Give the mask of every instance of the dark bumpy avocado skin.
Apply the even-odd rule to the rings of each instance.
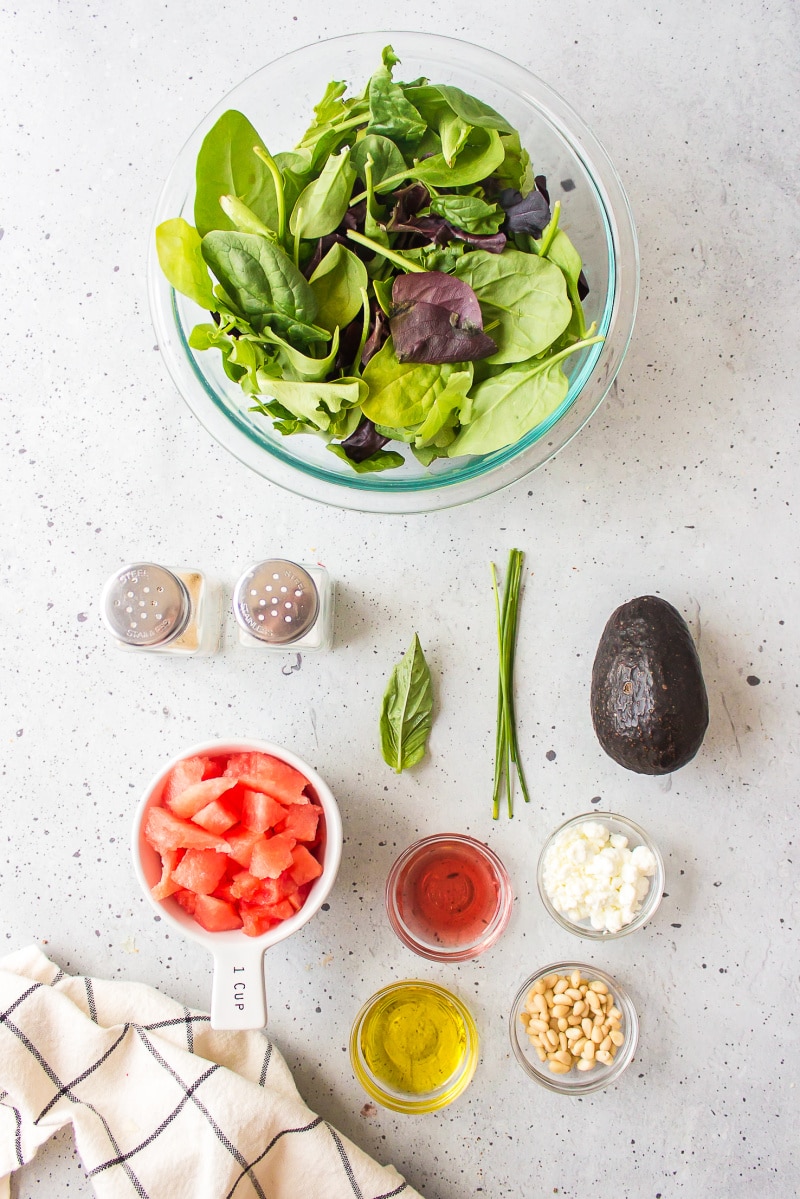
[[[694,757],[702,742],[709,720],[707,695],[695,646],[685,621],[673,606],[656,596],[642,596],[621,606],[610,617],[599,643],[592,671],[591,708],[594,729],[605,752],[621,766],[641,774],[662,775],[679,769]]]

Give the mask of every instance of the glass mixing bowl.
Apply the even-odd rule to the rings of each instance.
[[[604,149],[578,115],[555,92],[526,69],[486,49],[448,37],[418,33],[388,32],[351,34],[307,46],[266,65],[233,89],[200,123],[179,154],[158,201],[154,224],[182,215],[192,224],[195,161],[203,138],[224,111],[235,107],[248,117],[272,152],[291,149],[300,139],[329,79],[347,80],[351,90],[362,88],[381,61],[381,48],[391,43],[402,62],[395,72],[399,80],[427,76],[432,82],[452,84],[490,104],[518,129],[537,173],[546,175],[551,201],[562,200],[561,224],[581,254],[590,291],[584,303],[587,324],[594,321],[605,340],[565,360],[570,385],[567,397],[555,412],[515,444],[483,456],[436,460],[426,469],[411,456],[403,467],[381,473],[358,475],[327,450],[322,439],[301,435],[286,437],[272,430],[270,419],[248,411],[251,401],[224,373],[218,351],[194,352],[187,343],[192,327],[209,316],[172,288],[160,271],[151,234],[148,273],[150,305],[158,343],[171,376],[195,416],[225,448],[263,477],[301,496],[344,508],[385,513],[427,512],[474,500],[515,482],[550,459],[572,439],[602,402],[620,367],[632,333],[638,294],[639,266],[635,228],[624,189]]]

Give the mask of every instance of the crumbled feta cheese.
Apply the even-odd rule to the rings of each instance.
[[[587,921],[594,930],[616,933],[633,920],[648,892],[656,867],[655,857],[645,845],[628,849],[628,837],[612,832],[598,821],[587,821],[562,831],[548,850],[543,865],[543,883],[553,908],[573,922]]]

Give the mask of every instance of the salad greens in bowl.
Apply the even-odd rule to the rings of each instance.
[[[306,47],[254,73],[205,118],[180,154],[159,201],[151,247],[149,282],[154,324],[168,368],[195,415],[224,446],[266,478],[309,498],[366,511],[427,511],[479,498],[526,475],[562,448],[589,418],[610,388],[631,337],[638,290],[638,256],[634,227],[623,189],[604,151],[573,111],[531,73],[485,50],[441,36],[384,33],[351,35]]]

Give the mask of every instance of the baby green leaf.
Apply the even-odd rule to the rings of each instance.
[[[461,370],[451,375],[444,389],[436,398],[423,422],[417,429],[413,444],[416,449],[427,448],[436,443],[445,428],[453,428],[459,421],[465,425],[471,418],[472,401],[468,394],[472,383],[472,365],[468,363],[469,369]],[[454,434],[450,433],[446,443],[452,442]]]
[[[340,223],[347,210],[355,177],[355,172],[349,162],[349,151],[346,147],[337,155],[331,155],[326,161],[321,173],[306,186],[295,203],[290,220],[290,231],[296,237],[309,239],[323,236],[334,231]]]
[[[451,85],[436,85],[439,92],[454,112],[463,120],[474,126],[497,130],[507,134],[515,133],[514,128],[499,114],[487,104]]]
[[[212,310],[217,307],[207,266],[201,252],[201,240],[196,230],[182,218],[174,218],[161,223],[156,230],[156,245],[159,264],[164,274],[174,289],[187,297],[204,309]]]
[[[317,302],[317,323],[332,332],[338,326],[342,328],[348,325],[362,308],[362,291],[367,288],[368,280],[366,268],[360,259],[340,243],[335,243],[316,268],[309,281]]]
[[[326,448],[349,465],[353,471],[359,474],[380,472],[391,469],[395,469],[405,464],[405,460],[402,455],[395,451],[379,450],[361,461],[355,461],[349,457],[343,446],[339,444],[329,443]]]
[[[442,152],[423,159],[414,166],[407,168],[406,176],[435,187],[454,187],[475,184],[490,175],[503,160],[504,150],[499,134],[493,129],[474,129],[469,136],[469,140],[460,151],[452,167]],[[385,181],[377,190],[385,190]]]
[[[350,153],[350,162],[359,178],[366,181],[365,166],[368,157],[372,158],[372,173],[373,181],[376,186],[386,177],[402,173],[405,169],[405,162],[402,155],[393,141],[385,137],[374,134],[368,134],[354,144]]]
[[[392,67],[400,60],[393,55],[384,55],[384,65],[376,71],[369,81],[368,92],[370,115],[368,133],[386,136],[397,142],[413,145],[420,140],[426,128],[426,122],[406,97],[402,87],[392,81]]]
[[[266,226],[277,229],[277,200],[272,177],[266,165],[254,152],[255,145],[265,148],[256,130],[243,114],[235,110],[227,110],[218,120],[203,140],[196,163],[196,191],[194,209],[195,224],[201,237],[212,230],[228,230],[235,227],[220,205],[220,196],[234,195],[244,202]]]
[[[462,195],[444,195],[431,198],[429,207],[432,213],[443,217],[457,228],[476,235],[493,234],[497,232],[505,219],[505,212],[496,204],[489,204],[477,197]]]
[[[233,228],[240,232],[256,234],[267,237],[274,241],[278,240],[276,232],[265,225],[250,208],[235,196],[231,195],[224,195],[219,198],[220,207],[232,223]]]
[[[262,381],[262,390],[266,395],[274,398],[295,417],[323,432],[338,436],[344,435],[341,431],[344,422],[336,419],[339,415],[357,409],[366,394],[366,387],[360,380],[353,378],[343,378],[333,382],[293,381],[269,378]],[[356,424],[361,413],[355,412]],[[256,410],[263,410],[265,406],[260,404]]]
[[[202,241],[203,257],[232,300],[246,316],[269,316],[276,313],[285,319],[278,324],[297,321],[309,327],[316,316],[317,304],[311,287],[284,252],[264,236],[233,232],[210,232]]]
[[[546,360],[542,362],[520,363],[509,367],[501,374],[478,385],[473,395],[472,418],[447,449],[450,457],[464,454],[485,454],[514,443],[537,426],[557,409],[567,395],[568,381],[559,361]]]
[[[409,649],[392,671],[382,705],[380,721],[381,748],[384,759],[397,773],[416,764],[425,755],[427,739],[431,729],[433,701],[431,675],[416,633]]]
[[[523,362],[545,350],[559,337],[570,321],[572,310],[563,273],[556,265],[543,258],[507,248],[501,255],[479,250],[467,254],[456,264],[454,274],[470,285],[478,298],[483,314],[485,327],[490,328],[499,349],[487,359],[493,363]]]
[[[339,331],[337,327],[333,333],[329,354],[322,358],[315,358],[305,354],[269,329],[264,329],[261,335],[262,339],[275,346],[282,366],[282,377],[287,379],[306,382],[321,382],[332,369],[339,347]]]
[[[392,341],[390,337],[379,352],[370,359],[363,372],[363,379],[369,388],[369,395],[362,405],[364,414],[376,424],[394,429],[419,425],[425,420],[438,395],[445,389],[448,380],[459,368],[463,371],[463,364],[438,364],[400,363],[395,355]]]

